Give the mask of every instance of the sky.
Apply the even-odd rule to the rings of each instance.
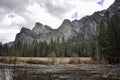
[[[115,0],[0,0],[0,42],[5,43],[10,41],[14,41],[15,39],[16,34],[20,32],[21,28],[24,27],[31,29],[33,28],[36,22],[39,22],[45,25],[48,25],[54,29],[58,28],[62,23],[64,19],[68,19],[72,21],[76,19],[78,20],[87,15],[92,15],[94,12],[103,10],[108,8],[114,1]]]

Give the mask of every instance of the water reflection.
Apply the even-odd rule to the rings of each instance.
[[[13,73],[11,69],[4,68],[6,69],[0,69],[0,80],[13,80]]]
[[[12,64],[10,65],[8,66],[10,67],[3,67],[6,65],[0,65],[2,66],[0,70],[0,80],[120,80],[120,66],[118,65],[111,65],[107,66],[99,65],[90,65],[73,68],[71,67],[59,67],[55,66],[39,65],[33,65],[27,64],[29,65],[24,64],[20,64],[15,66]]]

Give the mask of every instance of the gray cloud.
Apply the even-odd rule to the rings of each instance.
[[[25,21],[26,19],[26,23],[25,25],[25,23],[20,25],[24,25],[26,26],[26,24],[28,25],[29,26],[30,26],[27,22],[32,23],[33,23],[33,19],[29,18],[31,16],[29,16],[25,13],[32,14],[30,13],[26,10],[26,7],[35,3],[39,4],[42,8],[44,8],[45,11],[48,11],[46,12],[52,16],[59,18],[57,19],[62,19],[64,18],[64,14],[70,11],[71,10],[71,6],[67,4],[56,5],[53,3],[53,0],[4,0],[0,0],[0,21],[1,21],[3,17],[7,14],[11,12],[13,12],[20,15],[21,16],[25,18]],[[56,3],[57,1],[58,0],[54,0]]]
[[[49,3],[45,3],[45,7],[47,11],[47,12],[56,17],[63,18],[64,14],[69,11],[69,6],[61,6],[53,5],[52,3],[48,2]]]
[[[26,11],[26,7],[29,5],[34,4],[32,3],[37,3],[43,8],[51,15],[55,17],[62,18],[63,18],[64,14],[69,11],[71,7],[67,4],[61,5],[56,5],[53,3],[53,0],[4,0],[0,0],[0,14],[5,13],[11,12],[12,11],[16,13],[22,14],[22,12]],[[56,3],[57,1],[58,0],[54,0]]]
[[[0,0],[0,21],[6,16],[4,15],[11,13],[9,12],[13,12],[19,14],[20,14],[25,11],[25,8],[28,4],[28,0]],[[21,16],[22,16],[22,15],[21,14]]]
[[[58,0],[33,0],[35,1],[31,0],[31,3],[37,3],[43,8],[51,15],[58,18],[62,19],[63,18],[65,13],[69,12],[69,11],[74,7],[68,4],[63,4],[62,2],[60,3],[59,4]],[[53,4],[56,3],[58,4]]]
[[[29,1],[27,0],[0,0],[0,7],[4,9],[6,12],[11,11],[19,12],[20,11],[24,11],[25,7],[28,5]]]
[[[0,21],[2,21],[7,14],[10,14],[12,12],[19,15],[30,21],[33,21],[28,19],[30,19],[24,16],[27,16],[27,15],[24,15],[25,12],[27,12],[26,7],[30,5],[29,0],[0,0]],[[25,23],[22,24],[21,22],[21,25],[27,25],[27,23],[25,24]],[[12,27],[14,25],[15,26],[16,24],[14,25],[14,23],[13,24],[11,24]],[[3,27],[4,25],[2,26]],[[27,21],[26,21],[27,22]],[[7,28],[6,29],[7,29]]]

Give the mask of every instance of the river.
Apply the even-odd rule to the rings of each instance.
[[[49,65],[32,64],[10,64],[0,63],[0,80],[120,80],[120,65],[89,65],[91,64],[86,65],[86,64],[82,66],[76,67],[61,66]]]

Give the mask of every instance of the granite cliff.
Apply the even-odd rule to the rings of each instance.
[[[71,21],[67,19],[66,18],[58,29],[53,29],[50,27],[46,25],[44,25],[38,22],[36,22],[35,27],[31,30],[26,28],[22,28],[20,32],[16,36],[15,43],[21,42],[24,43],[30,44],[39,43],[41,41],[46,41],[48,44],[52,38],[55,42],[56,41],[59,39],[59,41],[63,41],[62,40],[63,37],[65,41],[75,42],[85,39],[95,38],[98,34],[99,28],[99,24],[100,26],[101,21],[105,23],[106,26],[107,24],[107,23],[110,17],[115,14],[118,15],[120,15],[120,0],[115,0],[115,2],[106,10],[96,12],[90,16],[83,17],[82,19],[78,20]]]

